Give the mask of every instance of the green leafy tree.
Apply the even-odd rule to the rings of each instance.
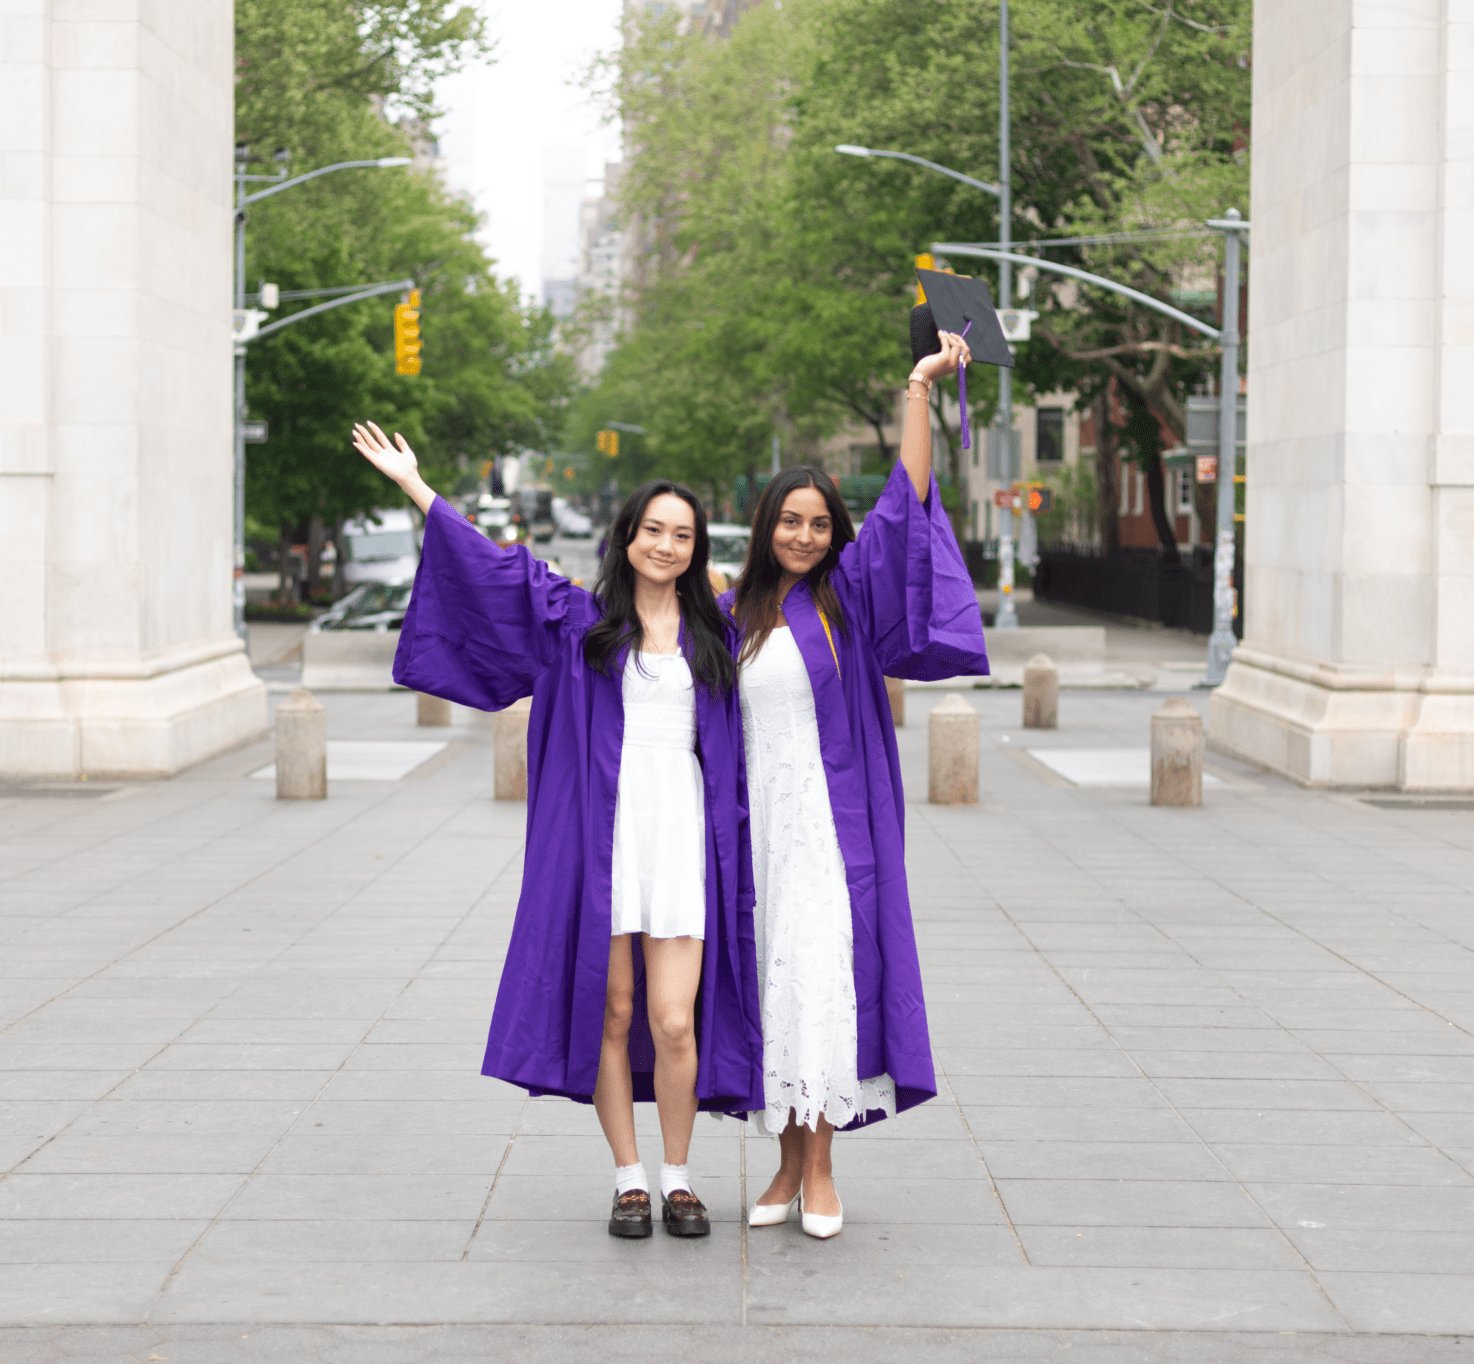
[[[449,488],[458,470],[502,451],[547,444],[560,421],[571,379],[571,363],[554,350],[550,316],[522,308],[515,285],[499,281],[473,235],[478,221],[467,203],[449,195],[433,175],[402,170],[337,171],[254,206],[248,225],[247,280],[270,279],[286,292],[412,278],[421,289],[423,352],[420,376],[395,374],[391,295],[341,307],[251,344],[248,353],[248,406],[271,424],[268,444],[248,447],[247,502],[252,521],[285,531],[314,523],[327,529],[398,498],[348,444],[351,424],[370,416],[417,443],[431,475]],[[287,152],[291,170],[409,153],[407,130],[385,120],[381,111],[398,106],[409,115],[429,115],[433,78],[488,49],[480,22],[470,8],[433,0],[351,3],[346,0],[237,0],[238,140],[250,147],[253,172],[277,167],[276,152]]]

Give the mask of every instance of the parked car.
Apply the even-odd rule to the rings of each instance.
[[[370,582],[361,584],[341,599],[327,612],[309,624],[309,632],[358,630],[381,632],[400,629],[412,594],[413,580],[390,583]]]
[[[590,517],[576,510],[564,498],[556,497],[552,499],[552,510],[559,534],[567,538],[591,538],[593,533],[593,522]]]
[[[729,584],[733,583],[740,574],[745,563],[751,536],[750,526],[716,523],[708,526],[709,544],[709,565],[710,569],[725,576]]]
[[[399,583],[413,578],[419,559],[419,533],[409,510],[396,508],[377,511],[367,517],[344,524],[340,546],[340,565],[344,581],[351,584],[370,582]]]

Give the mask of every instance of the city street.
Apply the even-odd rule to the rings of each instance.
[[[1392,794],[1321,793],[1211,754],[1204,809],[1153,809],[1123,759],[1101,785],[1071,785],[1069,754],[1144,749],[1159,694],[1064,691],[1058,732],[1020,731],[1018,691],[967,692],[982,717],[982,805],[925,805],[926,712],[944,693],[912,690],[900,745],[908,790],[908,857],[940,1092],[935,1102],[835,1144],[846,1229],[826,1244],[788,1227],[748,1231],[741,1214],[776,1165],[776,1148],[731,1121],[699,1122],[692,1171],[716,1223],[708,1242],[616,1242],[605,1233],[611,1161],[590,1109],[526,1096],[477,1072],[520,879],[523,806],[491,800],[491,729],[460,710],[451,729],[416,729],[411,695],[327,694],[330,740],[357,741],[358,772],[374,772],[374,744],[441,743],[398,779],[335,779],[325,803],[276,802],[264,740],[162,782],[61,784],[0,791],[0,1155],[0,1356],[9,1364],[64,1358],[211,1361],[729,1358],[1154,1361],[1441,1361],[1464,1357],[1474,1320],[1474,819]],[[659,1156],[653,1111],[641,1118],[646,1163]]]

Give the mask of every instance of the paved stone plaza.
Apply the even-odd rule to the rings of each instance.
[[[941,1093],[935,1102],[836,1145],[846,1230],[827,1244],[788,1227],[748,1232],[740,1214],[775,1166],[775,1147],[728,1121],[699,1120],[692,1166],[716,1222],[709,1242],[615,1242],[604,1233],[612,1165],[590,1109],[524,1095],[478,1075],[484,1034],[520,879],[523,807],[491,801],[490,734],[458,714],[452,730],[417,730],[408,695],[325,696],[334,740],[448,742],[402,780],[337,780],[326,803],[278,804],[271,782],[251,778],[272,756],[264,742],[162,783],[5,792],[0,801],[0,1101],[0,1360],[140,1360],[851,1359],[856,1357],[1046,1361],[1420,1361],[1465,1358],[1474,1323],[1474,813],[1310,791],[1212,755],[1206,809],[1153,810],[1141,786],[1072,786],[1025,748],[1139,749],[1160,694],[1065,692],[1059,732],[1024,735],[1017,692],[970,692],[983,718],[981,807],[924,805],[926,710],[942,693],[912,691],[901,746],[909,791],[909,862]],[[642,1119],[647,1164],[659,1157],[652,1110]]]

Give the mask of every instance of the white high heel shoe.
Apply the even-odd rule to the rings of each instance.
[[[802,1192],[799,1197],[802,1230],[807,1234],[819,1239],[828,1239],[838,1234],[842,1230],[843,1216],[842,1202],[840,1215],[830,1216],[808,1213],[804,1208]]]
[[[770,1205],[754,1204],[749,1213],[749,1226],[754,1227],[780,1225],[786,1222],[797,1198],[782,1205]]]

